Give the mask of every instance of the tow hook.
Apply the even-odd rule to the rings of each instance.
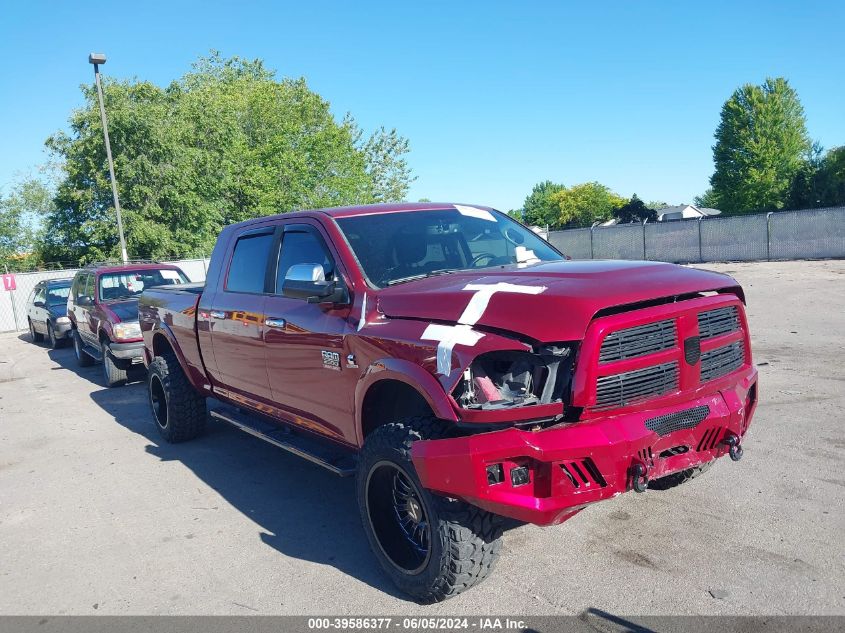
[[[649,480],[647,474],[647,469],[642,463],[636,463],[631,467],[632,477],[632,486],[634,490],[639,493],[645,492],[647,489]]]
[[[744,452],[741,446],[739,437],[733,434],[726,436],[723,442],[725,444],[729,447],[729,455],[732,461],[737,462],[742,458]]]

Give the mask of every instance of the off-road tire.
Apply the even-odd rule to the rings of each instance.
[[[422,487],[410,457],[411,446],[414,441],[447,437],[454,427],[435,418],[422,416],[403,419],[380,427],[369,435],[360,454],[356,485],[359,508],[364,529],[371,547],[382,568],[398,588],[422,603],[437,602],[454,596],[478,584],[490,574],[499,556],[504,522],[503,518],[461,501],[436,495]],[[391,468],[397,467],[415,487],[430,527],[429,556],[419,570],[409,571],[394,563],[382,547],[373,527],[368,504],[368,494],[371,476],[388,461]]]
[[[31,320],[28,320],[29,331],[31,342],[36,343],[44,341],[44,335],[36,331],[34,325]]]
[[[101,344],[101,349],[103,373],[104,379],[106,386],[110,388],[125,385],[127,381],[127,370],[118,366],[110,352],[109,341],[103,341]]]
[[[687,469],[656,479],[648,481],[648,488],[654,490],[667,490],[673,488],[682,484],[701,475],[711,468],[715,461],[713,460],[692,468]]]
[[[204,432],[207,418],[206,399],[196,392],[188,380],[175,355],[170,351],[154,358],[148,369],[147,382],[149,399],[155,425],[162,437],[170,443],[178,443],[193,439]],[[158,400],[155,392],[159,390]]]
[[[74,329],[72,333],[74,350],[78,366],[83,367],[88,367],[93,365],[95,361],[91,356],[84,351],[84,345],[78,330]]]

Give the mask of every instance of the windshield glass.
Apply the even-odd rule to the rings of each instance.
[[[531,231],[502,214],[471,207],[461,207],[453,209],[389,213],[341,218],[336,220],[347,239],[370,282],[380,287],[428,276],[462,270],[473,270],[519,263],[562,260],[563,256]]]
[[[66,304],[69,295],[70,285],[65,286],[49,286],[47,292],[47,301],[48,305],[55,305]]]
[[[171,269],[145,269],[135,271],[129,270],[102,274],[99,279],[99,300],[104,301],[136,297],[146,288],[156,286],[182,284],[188,283],[188,279],[180,271]]]

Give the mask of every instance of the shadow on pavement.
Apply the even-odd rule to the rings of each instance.
[[[161,439],[155,427],[149,407],[145,384],[141,382],[110,389],[103,387],[90,394],[93,401],[124,427],[148,440],[147,454],[163,461],[178,460],[217,492],[231,505],[261,527],[257,537],[264,543],[286,556],[331,566],[379,590],[407,601],[382,573],[370,549],[360,523],[353,478],[340,478],[316,466],[220,422],[210,420],[205,435],[190,442],[171,445]],[[73,349],[49,350],[50,357],[62,368],[73,371],[99,385],[103,385],[100,365],[84,368],[77,367]]]

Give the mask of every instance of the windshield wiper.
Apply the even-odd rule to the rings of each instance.
[[[456,269],[441,269],[425,273],[409,276],[388,281],[386,285],[389,286],[435,276],[450,274],[456,272]]]

